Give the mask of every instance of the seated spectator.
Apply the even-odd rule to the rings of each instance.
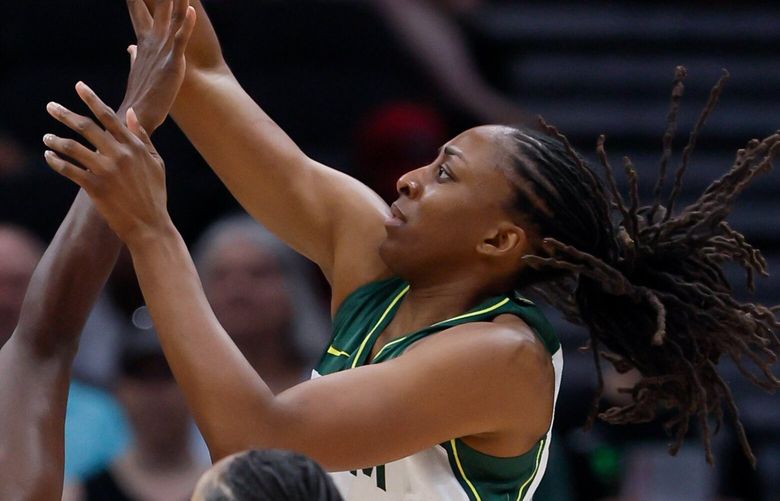
[[[177,386],[153,331],[138,331],[124,335],[125,342],[120,358],[120,374],[114,391],[125,411],[132,430],[132,439],[128,449],[109,466],[91,475],[80,485],[70,486],[64,499],[73,500],[96,501],[110,500],[115,501],[165,501],[186,499],[191,493],[196,482],[208,465],[199,454],[191,439],[192,422],[184,397]]]
[[[28,159],[28,154],[23,147],[10,133],[6,131],[0,125],[0,178],[15,175],[22,170]]]
[[[480,0],[370,0],[373,6],[411,58],[415,60],[428,76],[442,97],[452,106],[473,116],[479,123],[523,123],[535,127],[535,120],[512,99],[495,88],[485,80],[469,50],[466,38],[458,25],[456,16],[465,15],[484,2]]]
[[[355,136],[355,149],[354,156],[355,164],[358,168],[357,177],[375,191],[389,204],[398,199],[397,182],[401,175],[422,165],[426,165],[435,155],[440,145],[446,142],[448,133],[446,121],[442,115],[433,108],[422,103],[408,102],[389,102],[372,111],[358,126]]]
[[[329,326],[328,316],[315,293],[305,261],[271,234],[247,216],[234,216],[219,221],[206,230],[194,252],[204,289],[218,319],[248,360],[276,394],[309,377],[313,365],[327,341]]]
[[[127,449],[129,438],[129,427],[120,404],[109,392],[75,379],[70,384],[66,414],[64,442],[65,450],[64,475],[66,484],[77,482],[104,468]]]
[[[22,228],[0,223],[0,347],[4,344],[11,335],[18,321],[22,303],[30,280],[36,265],[43,253],[43,244],[34,236]]]

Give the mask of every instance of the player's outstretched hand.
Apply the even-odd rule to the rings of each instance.
[[[56,103],[48,103],[47,110],[53,117],[80,135],[94,147],[94,151],[71,139],[62,138],[47,133],[42,140],[49,149],[45,153],[45,159],[49,166],[84,189],[109,225],[125,243],[129,244],[136,239],[142,239],[154,234],[158,230],[167,230],[171,224],[166,205],[167,197],[165,185],[164,163],[158,154],[132,108],[126,113],[127,125],[84,83],[80,82],[76,85],[77,93],[90,109],[101,125],[89,118],[75,113]]]
[[[151,14],[143,0],[127,0],[128,8],[138,44],[127,47],[131,60],[131,65],[125,97],[121,109],[133,108],[143,128],[151,134],[162,123],[168,114],[183,81],[186,69],[185,50],[195,25],[196,13],[186,0],[156,0]]]

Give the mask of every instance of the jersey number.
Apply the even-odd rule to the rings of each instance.
[[[386,465],[380,465],[376,467],[376,487],[386,492],[385,466]],[[374,467],[366,468],[360,470],[363,474],[369,477],[373,476]],[[349,472],[355,476],[358,476],[358,470],[354,470]]]

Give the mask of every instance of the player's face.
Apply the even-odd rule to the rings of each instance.
[[[397,185],[399,196],[390,209],[394,215],[386,221],[387,238],[379,250],[387,265],[401,276],[413,275],[431,267],[467,267],[479,258],[477,247],[498,223],[510,218],[507,208],[514,189],[501,165],[507,163],[507,153],[504,146],[505,129],[497,126],[483,126],[466,131],[444,145],[433,163],[407,173],[400,178]]]

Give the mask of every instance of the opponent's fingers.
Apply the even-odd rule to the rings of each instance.
[[[55,152],[73,159],[85,167],[93,172],[101,172],[104,170],[99,158],[99,154],[91,150],[74,140],[65,138],[61,138],[53,134],[46,134],[43,138],[44,144]]]
[[[91,88],[80,80],[76,85],[76,90],[79,96],[106,130],[117,140],[121,142],[127,142],[131,137],[129,132],[111,108],[103,102]]]
[[[183,56],[190,38],[193,32],[196,22],[196,10],[191,6],[187,9],[184,22],[175,35],[173,47],[173,57],[176,58]]]
[[[89,190],[93,187],[94,175],[61,158],[54,151],[48,150],[44,154],[46,163],[54,170],[65,177],[69,179],[84,189]]]
[[[173,0],[157,0],[155,6],[153,20],[153,28],[155,33],[162,39],[166,36],[170,28],[173,9]]]
[[[143,0],[127,0],[127,4],[133,28],[137,36],[146,33],[153,25],[153,20],[151,14]]]
[[[47,112],[54,118],[84,138],[98,150],[105,151],[110,147],[110,143],[114,142],[113,138],[100,127],[91,119],[73,112],[58,103],[53,102],[49,102],[46,107]]]

